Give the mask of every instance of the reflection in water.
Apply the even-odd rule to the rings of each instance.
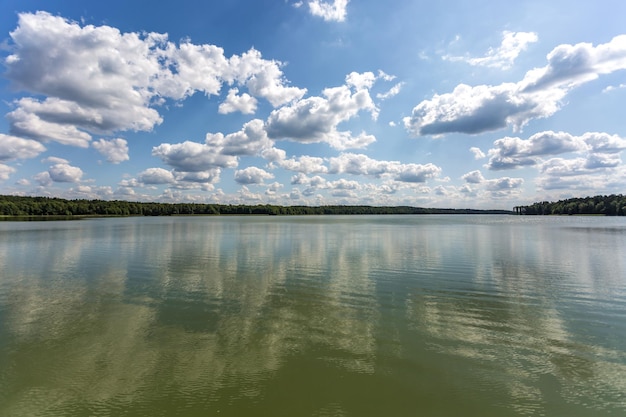
[[[597,247],[589,247],[576,240],[555,241],[554,230],[543,228],[530,229],[513,227],[504,235],[498,230],[488,228],[476,231],[473,239],[464,235],[465,249],[458,256],[473,259],[475,266],[469,287],[458,288],[461,281],[456,277],[452,286],[445,289],[422,288],[409,299],[407,313],[414,329],[427,335],[434,349],[449,357],[468,358],[478,381],[487,390],[505,390],[504,405],[511,407],[523,415],[539,415],[546,411],[546,404],[558,404],[565,410],[572,407],[571,416],[578,412],[572,404],[583,405],[591,408],[626,409],[626,357],[624,353],[623,296],[619,297],[619,306],[611,317],[596,321],[586,313],[588,308],[607,307],[606,290],[611,281],[624,279],[623,258],[617,259],[615,250],[599,253]],[[608,325],[615,328],[623,339],[613,342],[593,333]],[[593,271],[602,268],[612,278],[594,281]],[[607,245],[623,246],[625,235]],[[485,242],[496,243],[492,251],[485,251]],[[441,265],[442,278],[449,274],[448,268]],[[605,285],[595,285],[599,281]]]
[[[484,415],[587,414],[626,410],[626,386],[624,261],[619,255],[626,247],[626,233],[595,233],[582,225],[560,227],[561,218],[527,224],[518,217],[370,216],[361,217],[255,217],[103,219],[77,222],[1,224],[0,238],[0,415],[156,415],[220,413],[224,415],[414,415],[416,410],[441,416],[477,413]]]

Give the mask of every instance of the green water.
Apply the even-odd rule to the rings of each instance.
[[[626,415],[626,219],[597,217],[453,216],[379,216],[269,217],[201,217],[92,219],[70,222],[0,222],[0,416],[617,416]]]

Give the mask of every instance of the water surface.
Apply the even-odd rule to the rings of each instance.
[[[426,215],[416,216],[175,217],[90,219],[72,222],[0,223],[0,416],[208,416],[416,416],[617,416],[626,414],[626,218]]]

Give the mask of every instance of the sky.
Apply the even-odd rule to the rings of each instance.
[[[166,1],[4,0],[0,1],[0,189],[1,194],[116,200],[237,204],[418,206],[444,208],[508,209],[533,202],[594,195],[626,193],[626,25],[626,2],[599,0],[593,2],[452,0],[441,2],[411,0],[274,0]]]

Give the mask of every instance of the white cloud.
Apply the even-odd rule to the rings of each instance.
[[[357,190],[361,188],[361,184],[357,181],[351,180],[352,181],[348,180],[342,178],[336,181],[329,182],[328,185],[331,188],[335,190]]]
[[[256,111],[257,105],[257,100],[253,97],[246,93],[240,95],[236,95],[239,91],[236,87],[229,90],[226,100],[219,105],[218,113],[222,114],[226,114],[238,111],[244,114],[252,114]]]
[[[560,89],[554,89],[532,93],[521,93],[518,85],[513,83],[505,83],[498,86],[481,85],[473,87],[463,84],[459,85],[450,93],[440,95],[435,94],[431,100],[424,100],[412,110],[412,115],[403,119],[405,127],[414,135],[438,135],[455,132],[474,134],[497,130],[512,124],[515,129],[520,129],[532,119],[537,118],[545,118],[555,113],[560,108],[560,101],[565,95],[567,91]]]
[[[347,86],[353,87],[358,90],[365,89],[370,89],[373,85],[377,78],[372,72],[356,73],[358,72],[352,72],[347,75],[345,80]]]
[[[621,158],[619,154],[612,153],[612,154],[595,153],[587,156],[587,159],[585,164],[585,168],[592,170],[604,168],[611,168],[619,166],[622,162]]]
[[[280,189],[284,187],[282,183],[277,182],[273,182],[275,183],[270,184],[267,189],[266,188],[265,194],[269,196],[276,196],[276,195],[280,190]]]
[[[602,92],[605,93],[611,92],[612,91],[621,89],[626,88],[626,84],[625,83],[621,83],[621,84],[614,86],[616,85],[611,85],[604,88]]]
[[[150,185],[157,184],[170,184],[175,182],[175,178],[171,171],[166,170],[161,168],[148,168],[140,173],[138,176],[138,179],[141,183]]]
[[[245,185],[242,185],[241,189],[239,191],[239,202],[246,204],[247,203],[256,203],[262,200],[262,195],[258,193],[254,193],[249,190]]]
[[[355,175],[368,175],[376,177],[379,177],[390,172],[398,172],[398,169],[401,164],[398,162],[379,161],[362,154],[343,153],[336,157],[329,158],[329,173],[334,174],[338,174],[345,173]]]
[[[91,135],[81,130],[74,124],[61,122],[62,117],[72,113],[72,103],[55,99],[47,99],[42,102],[29,98],[23,98],[16,101],[17,108],[6,115],[10,125],[10,129],[13,134],[23,137],[30,138],[43,142],[55,141],[61,144],[87,148],[91,139]],[[57,121],[51,122],[41,117],[53,116]],[[50,114],[52,106],[56,110],[53,115]],[[76,115],[85,112],[77,112]]]
[[[83,171],[78,167],[72,166],[68,164],[61,163],[51,166],[48,170],[49,177],[53,182],[70,183],[75,183],[80,181],[83,175]]]
[[[205,171],[187,172],[175,172],[175,178],[179,186],[183,183],[195,183],[200,184],[204,187],[212,188],[209,184],[214,184],[220,181],[221,168],[213,168]]]
[[[153,148],[152,155],[160,158],[165,163],[174,168],[176,172],[192,173],[205,172],[212,172],[216,169],[223,168],[234,168],[238,166],[240,156],[261,156],[270,161],[279,161],[285,157],[285,151],[273,147],[274,142],[268,138],[263,121],[258,119],[253,119],[245,124],[240,131],[225,135],[221,133],[206,133],[205,144],[189,141],[176,144],[165,143]],[[211,176],[215,176],[213,172]]]
[[[262,59],[260,52],[252,49],[239,56],[225,57],[223,49],[213,45],[195,45],[186,40],[178,46],[169,41],[166,34],[150,33],[121,33],[118,29],[107,26],[85,26],[45,12],[20,14],[17,28],[9,34],[12,40],[11,53],[5,60],[6,76],[16,88],[45,98],[22,97],[14,102],[14,110],[7,114],[12,135],[43,141],[54,141],[73,146],[88,147],[93,134],[109,134],[124,130],[149,131],[163,121],[156,108],[168,99],[183,100],[199,90],[207,95],[219,95],[223,83],[245,86],[250,94],[230,95],[220,108],[222,112],[237,110],[247,113],[254,111],[256,100],[253,96],[267,99],[275,107],[301,98],[307,90],[287,85],[281,69],[282,62]]]
[[[553,49],[547,56],[548,63],[545,67],[532,70],[527,73],[524,80],[520,83],[524,91],[544,90],[548,88],[571,88],[595,79],[604,74],[608,74],[620,70],[626,69],[626,35],[615,36],[610,42],[595,47],[589,43],[581,43],[574,45],[561,45]]]
[[[543,163],[540,168],[541,175],[536,178],[535,182],[538,188],[548,191],[553,190],[576,190],[581,193],[592,195],[618,193],[623,192],[623,180],[626,176],[626,167],[622,164],[615,166],[606,167],[589,165],[589,159],[579,158],[569,160],[561,158],[553,158]]]
[[[305,174],[318,173],[328,173],[328,168],[324,164],[324,159],[322,158],[303,155],[296,158],[292,158],[279,161],[278,165],[282,168],[292,171],[300,172]]]
[[[400,168],[399,172],[396,178],[399,181],[413,183],[421,183],[426,182],[427,179],[433,178],[441,174],[441,168],[431,163],[426,164],[403,164]]]
[[[25,139],[0,133],[0,161],[7,161],[17,159],[27,159],[35,157],[47,149],[40,143],[33,140]]]
[[[52,156],[45,158],[40,162],[44,163],[53,164],[51,165],[58,164],[69,164],[69,161],[66,159],[58,157]]]
[[[332,3],[322,0],[312,0],[308,2],[309,10],[312,15],[322,17],[326,21],[334,21],[341,22],[345,20],[347,13],[346,8],[349,0],[333,0]]]
[[[308,90],[286,85],[287,83],[280,68],[283,65],[278,61],[262,59],[260,52],[252,49],[239,57],[234,55],[230,60],[230,65],[234,68],[233,72],[237,80],[242,84],[245,79],[245,84],[251,94],[255,96],[265,98],[275,107],[283,105],[303,97]]]
[[[274,142],[268,138],[263,121],[258,119],[254,119],[244,124],[240,131],[225,135],[221,133],[207,133],[205,140],[206,145],[210,146],[217,153],[228,156],[241,156],[245,155],[250,156],[258,155],[264,151],[272,149]]]
[[[536,33],[530,32],[518,32],[504,31],[502,35],[502,44],[497,48],[490,48],[485,56],[479,58],[452,56],[447,55],[442,58],[451,61],[462,61],[474,66],[484,66],[505,69],[509,69],[522,51],[526,50],[529,44],[539,41]]]
[[[614,154],[626,149],[626,139],[605,133],[589,132],[577,137],[565,132],[544,131],[533,135],[527,139],[522,139],[515,137],[507,137],[494,141],[494,147],[488,151],[490,158],[486,167],[492,170],[512,169],[517,167],[535,165],[540,164],[542,156],[557,155],[571,152],[588,153],[590,159],[598,162],[610,160],[615,161],[615,157],[591,156],[601,154]]]
[[[361,111],[369,111],[374,119],[378,116],[378,110],[372,100],[367,88],[369,77],[353,73],[346,77],[347,83],[354,87],[355,83],[361,87],[354,92],[348,85],[324,89],[322,93],[323,97],[316,96],[299,100],[290,105],[273,111],[267,120],[266,129],[269,137],[273,139],[287,139],[304,143],[326,142],[336,149],[363,148],[376,140],[373,136],[362,133],[355,138],[350,131],[337,131],[339,124],[354,117]]]
[[[129,151],[128,145],[126,140],[119,138],[108,140],[102,139],[92,143],[92,146],[101,154],[105,157],[107,161],[114,164],[118,164],[129,159],[128,151]]]
[[[482,183],[485,179],[482,174],[479,170],[475,170],[468,173],[462,176],[462,179],[466,181],[467,183],[476,184]]]
[[[163,162],[181,172],[191,172],[206,171],[212,168],[217,168],[236,167],[238,163],[236,156],[222,154],[217,152],[214,146],[188,141],[177,144],[171,144],[165,143],[152,148],[152,155],[160,158]]]
[[[483,151],[479,148],[475,147],[471,147],[470,150],[474,156],[474,160],[475,158],[476,160],[485,158],[486,156]]]
[[[528,71],[523,80],[517,83],[505,83],[497,86],[481,85],[472,87],[461,83],[450,93],[434,95],[432,99],[423,101],[414,108],[410,117],[404,118],[405,127],[414,135],[437,135],[454,132],[474,134],[500,129],[510,125],[519,130],[532,119],[549,117],[560,109],[562,100],[571,89],[596,78],[600,75],[626,69],[626,34],[613,38],[610,42],[596,46],[586,43],[557,46],[548,56],[548,65]]]
[[[263,180],[274,178],[274,175],[264,170],[257,167],[252,166],[244,169],[235,171],[235,181],[240,184],[263,184]]]
[[[622,150],[626,150],[626,138],[623,138],[617,135],[611,135],[606,133],[596,132],[589,132],[582,135],[581,138],[590,148],[590,152],[612,153],[621,152]]]
[[[526,140],[515,137],[507,137],[494,141],[494,147],[488,151],[490,157],[487,167],[492,170],[509,169],[519,166],[530,165],[535,165],[538,161],[538,157],[546,155],[554,155],[569,152],[585,151],[587,147],[584,141],[580,138],[576,137],[564,132],[558,132],[546,131],[535,134]]]
[[[390,89],[386,92],[377,94],[377,98],[382,99],[380,100],[385,100],[395,96],[400,93],[401,90],[405,83],[401,82],[396,84]]]
[[[322,189],[329,188],[328,181],[322,177],[318,175],[311,177],[307,177],[304,173],[299,173],[291,177],[291,185],[303,185],[307,187],[303,193],[304,194],[309,196],[315,194],[317,190]]]
[[[16,171],[15,168],[5,165],[0,163],[0,181],[6,181],[10,176],[10,175]]]
[[[524,181],[522,178],[515,178],[503,177],[498,179],[490,180],[485,180],[487,190],[492,191],[501,191],[515,189],[519,189],[523,185]]]
[[[271,148],[265,148],[261,150],[260,155],[260,156],[268,161],[273,162],[281,161],[282,160],[286,159],[286,153],[284,150],[273,147]]]
[[[330,158],[329,163],[329,173],[334,174],[346,173],[354,175],[364,175],[376,177],[390,177],[397,181],[412,183],[422,183],[441,174],[441,168],[431,163],[423,165],[421,164],[405,164],[395,161],[380,161],[372,159],[365,155],[348,153],[344,153],[337,157]]]
[[[45,187],[51,185],[53,181],[52,180],[48,171],[43,171],[33,176],[33,178],[40,186]]]

